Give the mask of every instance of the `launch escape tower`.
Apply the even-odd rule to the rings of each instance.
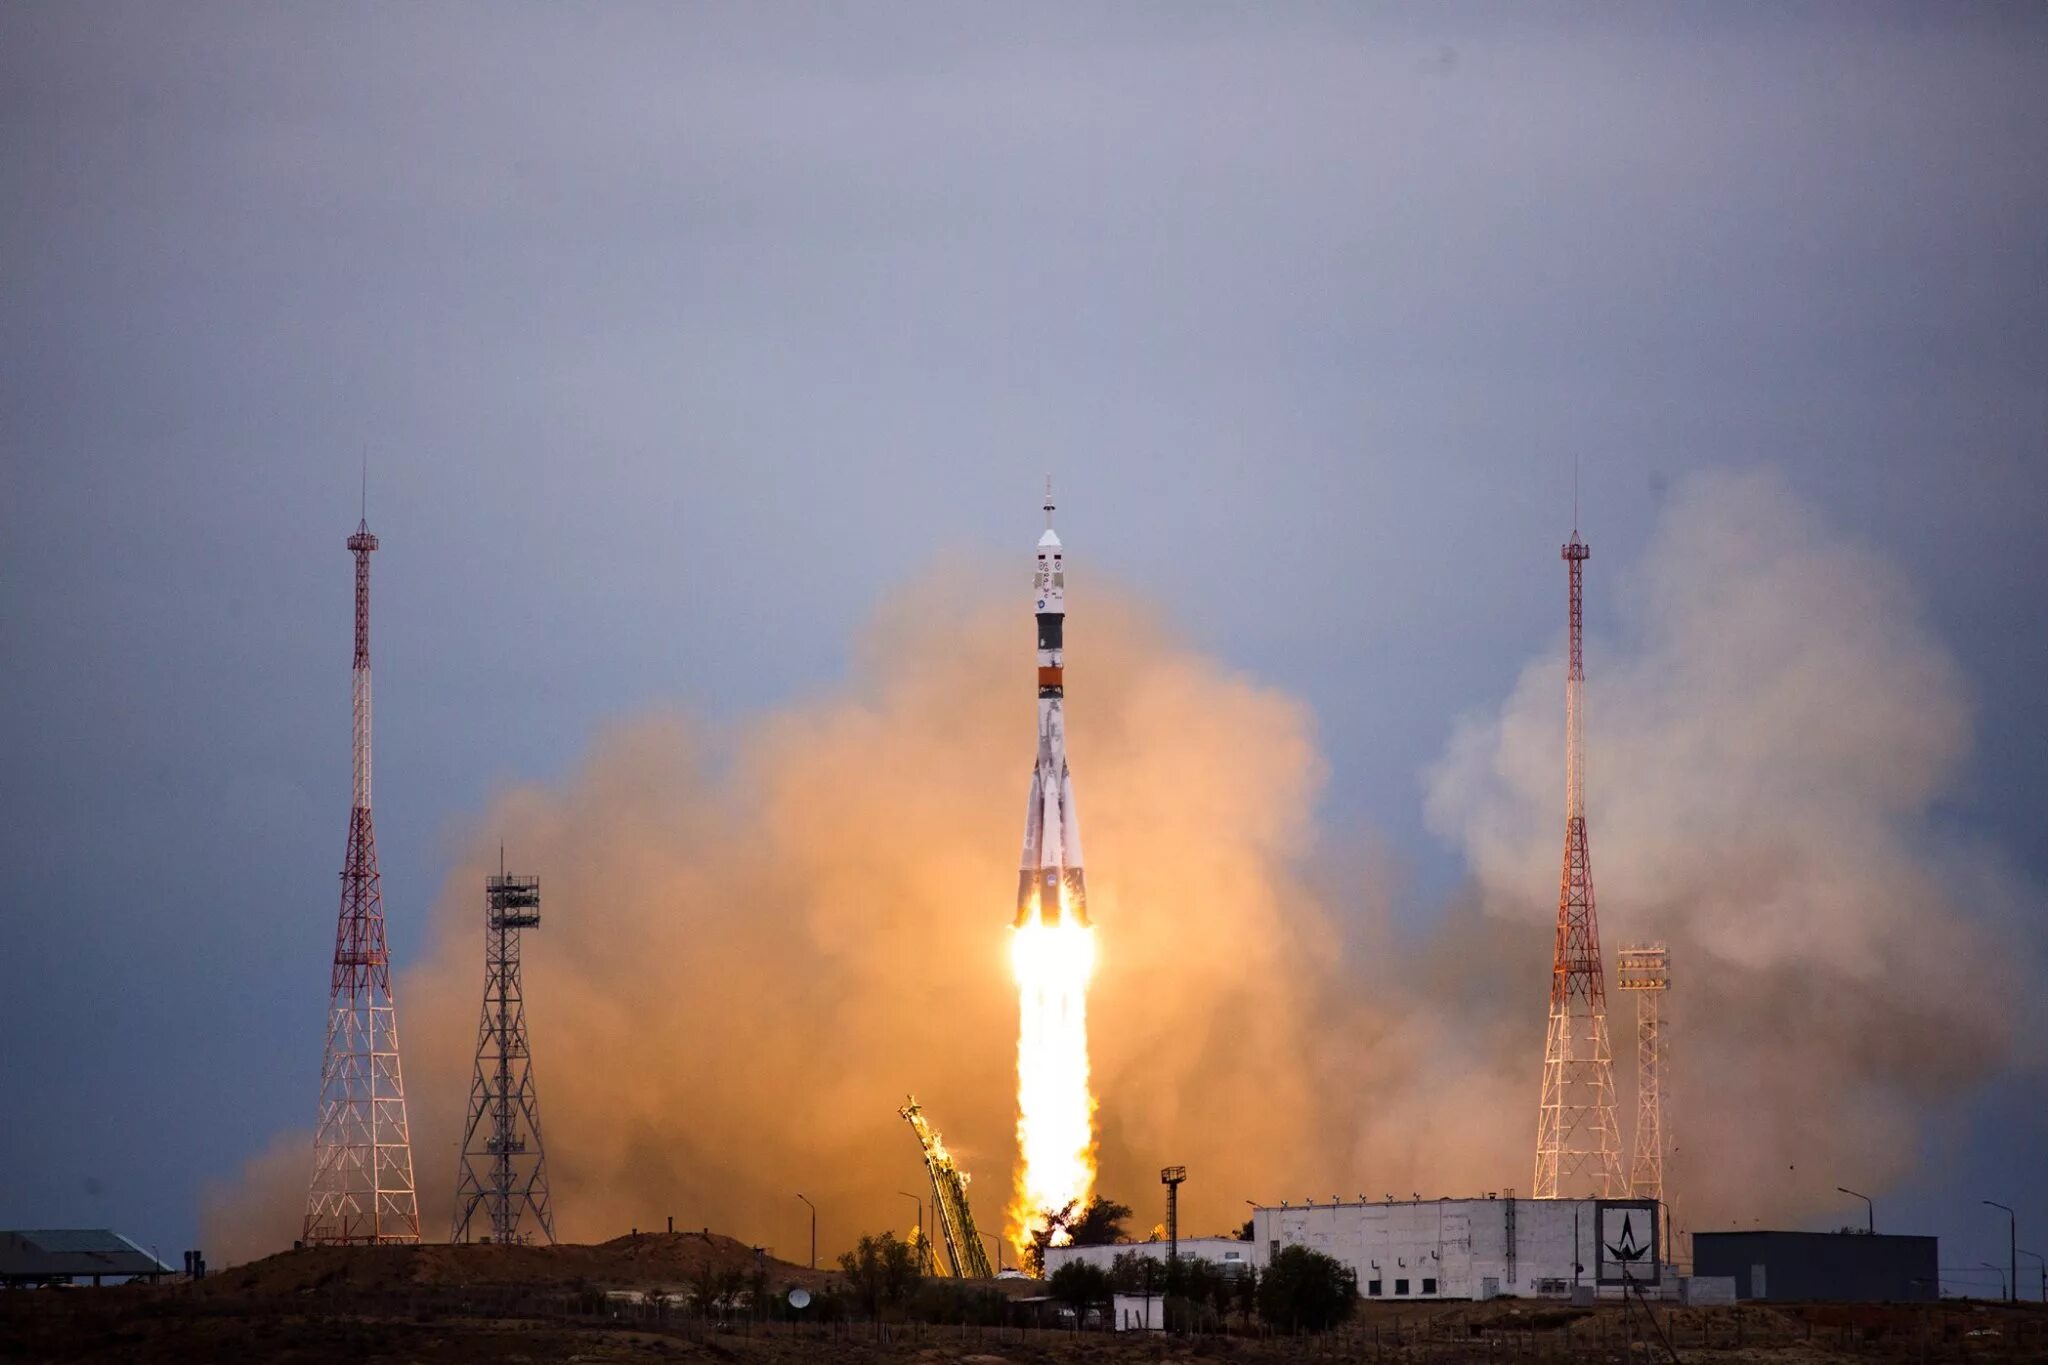
[[[1665,1200],[1664,1156],[1666,1151],[1661,1094],[1663,1051],[1661,1024],[1662,1000],[1669,986],[1669,950],[1664,943],[1619,947],[1617,957],[1617,987],[1636,994],[1637,1008],[1638,1103],[1629,1184],[1630,1196],[1639,1199]]]
[[[380,544],[363,519],[346,544],[355,557],[355,629],[353,679],[353,799],[341,889],[312,1176],[306,1201],[302,1240],[312,1246],[418,1242],[420,1234],[397,1030],[371,812],[371,678],[369,648],[369,556]]]
[[[541,1235],[552,1246],[555,1241],[535,1082],[523,1005],[520,963],[521,931],[540,925],[539,878],[504,874],[501,854],[501,872],[486,879],[484,995],[450,1241],[467,1243],[478,1233],[480,1207],[488,1221],[488,1240],[499,1243],[529,1241],[534,1233],[518,1231],[523,1212],[530,1210]]]
[[[944,1147],[938,1133],[930,1127],[913,1096],[906,1096],[907,1105],[898,1112],[915,1131],[933,1187],[934,1206],[954,1278],[991,1278],[992,1272],[968,1203],[966,1188],[970,1177],[957,1166]]]
[[[1591,553],[1574,528],[1571,541],[1561,548],[1569,580],[1569,656],[1566,689],[1566,812],[1564,846],[1533,1184],[1534,1198],[1591,1195],[1615,1199],[1626,1192],[1620,1166],[1603,973],[1585,814],[1582,693],[1584,681],[1582,618],[1583,564]]]

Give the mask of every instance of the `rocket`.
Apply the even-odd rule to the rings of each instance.
[[[1062,543],[1052,526],[1054,506],[1048,477],[1045,506],[1046,528],[1036,547],[1034,593],[1037,646],[1038,742],[1028,801],[1014,927],[1025,927],[1035,917],[1047,926],[1061,923],[1063,901],[1073,924],[1088,925],[1078,816],[1065,749],[1063,706],[1063,642],[1065,574]]]

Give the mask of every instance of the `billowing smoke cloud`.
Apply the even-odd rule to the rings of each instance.
[[[1614,566],[1619,634],[1588,639],[1588,751],[1591,848],[1606,953],[1627,940],[1666,939],[1674,956],[1667,1110],[1678,1149],[1670,1171],[1695,1227],[1807,1209],[1832,1198],[1835,1183],[1882,1188],[1916,1161],[1931,1103],[1969,1091],[2001,1060],[2010,1039],[2020,957],[1999,950],[1995,931],[2022,894],[1997,859],[1942,834],[1935,812],[1969,749],[1969,720],[1962,679],[1898,571],[1869,551],[1836,538],[1772,476],[1702,477],[1682,487],[1642,564]],[[1562,650],[1531,665],[1499,715],[1461,726],[1428,786],[1431,822],[1465,847],[1489,918],[1550,923],[1561,847]],[[1615,994],[1612,1014],[1622,1082],[1632,1077],[1634,1002]]]
[[[969,1173],[984,1227],[1000,1232],[1014,1158],[1015,996],[1006,953],[1033,738],[1031,625],[1015,591],[950,572],[910,592],[865,631],[844,692],[714,733],[680,716],[642,719],[612,732],[566,785],[509,791],[480,822],[436,906],[433,952],[397,984],[425,1226],[444,1236],[481,988],[482,881],[503,838],[511,867],[542,876],[544,925],[529,937],[524,972],[560,1231],[578,1241],[656,1225],[710,1226],[802,1256],[809,1232],[799,1190],[818,1203],[825,1252],[870,1229],[907,1227],[923,1177],[914,1138],[895,1110],[914,1091]],[[1145,612],[1093,589],[1069,629],[1070,730],[1101,951],[1091,1013],[1105,1189],[1138,1204],[1169,1160],[1199,1165],[1212,1197],[1189,1200],[1191,1219],[1217,1222],[1260,1182],[1330,1170],[1343,1149],[1312,1142],[1318,1102],[1301,1064],[1320,1025],[1298,976],[1326,973],[1335,935],[1289,870],[1310,852],[1310,809],[1322,774],[1305,708],[1175,644]],[[288,1243],[304,1174],[282,1160],[244,1196],[225,1194],[209,1237],[225,1257]]]
[[[543,877],[545,925],[527,941],[529,1007],[561,1234],[586,1241],[676,1218],[804,1255],[810,1195],[827,1255],[862,1231],[907,1226],[922,1170],[897,1106],[913,1090],[971,1174],[982,1222],[997,1231],[1013,1173],[1015,999],[1004,952],[1031,747],[1029,632],[1012,589],[953,571],[906,593],[863,633],[851,679],[833,694],[716,731],[678,715],[641,718],[606,735],[570,781],[508,791],[478,823],[435,908],[433,949],[398,985],[424,1227],[445,1235],[481,985],[481,883],[504,839],[511,867]],[[1989,938],[1985,907],[2021,899],[1994,859],[1942,839],[1930,814],[1969,742],[1959,677],[1892,568],[1829,535],[1768,478],[1714,478],[1683,488],[1642,564],[1614,566],[1623,630],[1589,644],[1590,815],[1605,946],[1654,935],[1673,944],[1673,1174],[1695,1227],[1758,1210],[1797,1214],[1844,1182],[1882,1186],[1913,1162],[1930,1103],[1976,1084],[2004,1055],[2017,983]],[[1150,614],[1096,586],[1070,617],[1070,735],[1101,954],[1090,1010],[1104,1192],[1151,1210],[1160,1164],[1187,1163],[1186,1224],[1198,1232],[1231,1226],[1247,1197],[1467,1193],[1527,1185],[1561,823],[1561,657],[1534,662],[1497,716],[1462,724],[1428,783],[1431,821],[1468,851],[1475,884],[1418,944],[1393,933],[1370,856],[1319,846],[1311,812],[1324,772],[1305,707],[1181,645]],[[303,1195],[306,1138],[283,1140],[212,1202],[208,1245],[231,1260],[288,1244]],[[1631,1013],[1617,997],[1614,1029],[1626,1097]]]

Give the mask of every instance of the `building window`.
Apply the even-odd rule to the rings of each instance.
[[[1383,1282],[1379,1279],[1374,1279],[1368,1282],[1368,1287],[1367,1292],[1369,1297],[1377,1297],[1382,1296],[1383,1290]]]
[[[1398,1296],[1405,1296],[1409,1294],[1409,1280],[1404,1278],[1397,1278],[1395,1282],[1395,1294]]]
[[[1433,1295],[1437,1293],[1437,1279],[1425,1277],[1422,1281],[1422,1287],[1421,1292],[1425,1295]]]

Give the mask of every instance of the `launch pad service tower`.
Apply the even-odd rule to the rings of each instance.
[[[1070,1204],[1085,1204],[1094,1191],[1094,1102],[1090,1086],[1086,1023],[1086,991],[1094,967],[1093,933],[1087,913],[1078,817],[1065,749],[1063,656],[1065,568],[1062,543],[1052,526],[1054,508],[1048,479],[1045,505],[1046,528],[1037,545],[1033,590],[1037,643],[1037,748],[1030,786],[1012,940],[1012,962],[1019,989],[1018,1096],[1019,1169],[1008,1234],[1021,1253],[1034,1230]]]

